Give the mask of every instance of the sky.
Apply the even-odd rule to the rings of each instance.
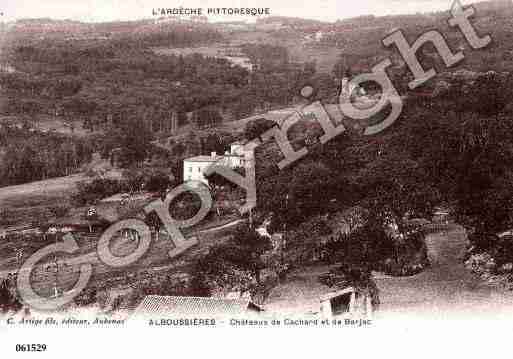
[[[205,12],[207,7],[270,7],[271,15],[300,17],[325,21],[331,21],[363,15],[371,15],[407,14],[449,10],[453,0],[313,0],[306,2],[295,0],[170,0],[0,0],[0,6],[1,20],[8,21],[25,18],[44,18],[67,19],[90,22],[125,20],[133,20],[147,18],[153,18],[152,9],[182,7],[193,8],[202,7]],[[246,20],[251,21],[252,17],[232,17],[210,16],[208,21]],[[463,0],[463,4],[476,2]]]

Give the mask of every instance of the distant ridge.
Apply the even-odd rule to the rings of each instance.
[[[256,24],[264,24],[276,22],[281,22],[286,25],[307,26],[326,25],[336,23],[349,23],[361,20],[367,20],[370,18],[391,18],[405,16],[425,16],[434,14],[438,14],[450,11],[450,7],[452,4],[452,0],[448,2],[448,7],[446,10],[412,14],[400,14],[379,16],[371,15],[363,15],[330,22],[298,17],[280,16],[272,16],[256,19]],[[136,20],[103,21],[95,22],[90,22],[67,19],[55,19],[44,17],[46,18],[25,18],[12,21],[5,23],[24,26],[43,25],[47,24],[60,25],[105,26],[120,26],[118,25],[133,26],[148,25],[153,24],[157,18],[144,18]],[[490,1],[485,1],[470,3],[475,7],[477,11],[493,11],[508,8],[513,8],[513,1],[509,0],[494,0]],[[208,24],[217,25],[222,25],[224,22],[211,22]],[[187,22],[186,17],[182,21]]]

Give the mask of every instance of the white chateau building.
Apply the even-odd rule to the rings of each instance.
[[[224,155],[219,155],[215,152],[211,152],[210,156],[206,155],[201,155],[185,159],[183,163],[183,176],[184,182],[193,181],[200,181],[208,185],[208,180],[205,178],[204,173],[208,167],[216,163],[224,165],[231,168],[244,167],[245,165],[245,156],[244,145],[238,141],[230,145],[230,152],[226,151]]]

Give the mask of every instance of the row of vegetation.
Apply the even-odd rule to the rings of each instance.
[[[71,138],[53,133],[43,133],[6,125],[0,125],[0,147],[4,151],[0,156],[0,186],[7,186],[55,177],[66,176],[79,169],[82,165],[91,161],[95,145],[92,140]]]

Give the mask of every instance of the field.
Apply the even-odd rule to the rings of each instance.
[[[190,55],[195,53],[204,55],[205,56],[214,57],[219,56],[219,51],[222,51],[224,47],[222,44],[212,44],[211,46],[207,46],[184,48],[153,48],[154,52],[160,55],[174,55],[178,56],[180,55],[185,56]]]
[[[22,223],[34,219],[34,213],[56,205],[61,205],[69,203],[78,183],[92,180],[88,172],[100,172],[105,178],[120,179],[122,175],[121,171],[117,168],[113,168],[107,160],[102,159],[96,152],[92,157],[92,161],[82,167],[80,172],[67,176],[54,178],[5,187],[0,187],[0,209],[7,210],[17,215],[13,218],[8,218],[16,223]]]
[[[306,46],[298,42],[290,42],[286,44],[286,46],[290,53],[291,61],[299,63],[310,62],[315,61],[317,70],[320,73],[329,73],[332,71],[335,64],[339,59],[341,50],[334,47],[329,47],[325,46],[321,47],[316,47]]]
[[[69,176],[28,183],[20,185],[4,187],[0,188],[0,202],[3,208],[11,208],[36,206],[42,204],[48,205],[48,202],[59,201],[70,196],[74,191],[76,184],[88,178],[83,173]]]
[[[88,136],[92,133],[85,129],[84,129],[81,121],[73,121],[73,128],[63,120],[62,117],[51,116],[46,114],[37,114],[29,121],[32,129],[45,133],[57,133],[69,136],[82,137]],[[18,116],[8,116],[2,115],[0,118],[0,124],[8,124],[20,127],[24,124],[23,123]]]
[[[72,233],[80,249],[71,255],[58,254],[58,258],[50,256],[37,264],[31,273],[31,284],[36,293],[45,296],[53,295],[55,286],[61,291],[69,291],[78,279],[81,264],[91,264],[93,268],[93,274],[86,288],[101,288],[110,290],[129,285],[139,287],[141,278],[150,278],[157,273],[164,273],[172,277],[179,277],[188,274],[191,266],[196,258],[207,251],[214,244],[221,243],[229,238],[233,226],[239,222],[231,217],[205,223],[193,230],[184,232],[187,238],[195,237],[200,243],[178,257],[170,258],[168,252],[174,248],[169,236],[162,229],[158,241],[154,233],[148,250],[138,261],[123,267],[114,268],[103,263],[99,258],[97,252],[97,246],[101,233]],[[0,244],[0,277],[6,277],[8,273],[18,272],[20,265],[16,258],[16,249],[23,248],[24,252],[22,262],[28,259],[34,252],[43,247],[54,243],[55,237],[48,236],[47,241],[42,241],[40,237],[24,237],[20,236],[15,238],[11,237]],[[109,247],[112,254],[121,257],[131,254],[139,245],[138,241],[128,239],[118,234],[113,237]]]
[[[255,32],[253,33],[241,32],[229,36],[226,43],[216,43],[206,46],[178,48],[161,47],[157,48],[152,48],[154,52],[160,55],[179,55],[186,56],[192,54],[199,54],[212,57],[222,56],[223,51],[229,48],[237,47],[246,43],[259,44],[272,44],[286,47],[289,52],[291,62],[296,63],[315,62],[318,73],[330,73],[340,56],[341,50],[335,47],[322,45],[312,46],[303,42],[300,38],[296,36],[285,39],[277,39],[265,32]]]

